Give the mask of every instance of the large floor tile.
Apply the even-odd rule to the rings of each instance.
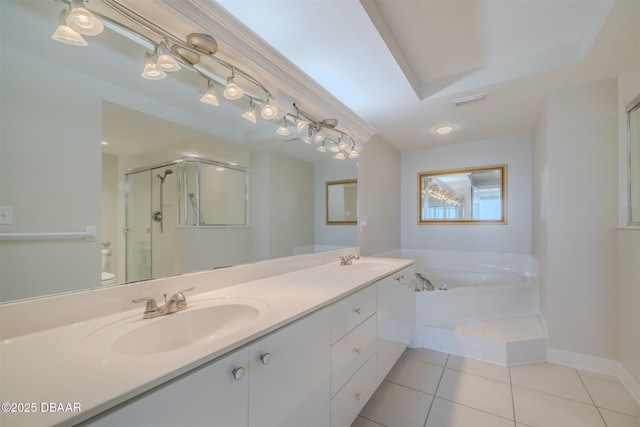
[[[446,368],[437,391],[436,396],[505,418],[513,419],[513,409],[511,392],[511,388],[509,384],[478,376]]]
[[[598,407],[603,408],[633,416],[639,416],[640,412],[638,405],[626,388],[619,382],[615,382],[608,380],[582,375],[582,379],[589,393]]]
[[[389,382],[383,381],[380,386],[363,409],[359,415],[363,417],[388,427],[422,427],[426,421],[427,413],[432,401],[433,396]]]
[[[425,362],[434,364],[440,366],[445,366],[449,354],[425,348],[407,348],[402,356],[412,359],[419,360]]]
[[[443,372],[443,367],[417,360],[404,357],[400,357],[385,379],[388,381],[429,394],[434,395]]]
[[[490,363],[453,355],[451,355],[448,360],[446,367],[456,370],[488,378],[507,383],[510,382],[509,368]]]
[[[608,427],[636,427],[640,426],[640,418],[612,411],[606,409],[600,408],[599,410],[606,423]]]
[[[351,425],[351,427],[385,427],[373,421],[367,419],[360,416],[358,416]]]
[[[512,384],[518,386],[589,404],[593,403],[583,384],[576,370],[564,366],[547,363],[537,363],[532,364],[510,367]]]
[[[525,388],[514,386],[513,393],[516,422],[535,427],[580,427],[584,426],[595,427],[606,427],[603,420],[595,406]]]
[[[513,421],[485,412],[452,402],[435,397],[425,427],[513,427]]]

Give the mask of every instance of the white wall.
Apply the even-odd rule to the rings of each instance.
[[[253,261],[294,255],[291,248],[308,247],[314,245],[314,195],[308,190],[314,187],[314,169],[312,164],[273,151],[269,152],[251,152],[250,183],[251,216],[250,223],[252,228],[253,250]]]
[[[326,216],[326,182],[339,180],[358,179],[357,161],[353,159],[346,159],[342,161],[330,157],[329,161],[321,163],[315,165],[315,184],[314,188],[315,198],[315,244],[322,247],[331,247],[333,248],[358,246],[358,234],[356,225],[327,225]]]
[[[636,398],[640,399],[640,262],[640,227],[619,229],[616,233],[617,240],[618,328],[618,358],[621,365],[631,379],[626,378],[628,387],[635,391]],[[619,186],[621,190],[619,197],[619,225],[626,225],[628,220],[627,175],[627,118],[625,107],[640,91],[640,73],[636,72],[618,77],[618,103],[619,119],[618,123],[619,135]]]
[[[617,360],[617,306],[615,229],[617,221],[618,120],[617,115],[617,82],[615,78],[564,88],[549,93],[547,115],[537,127],[534,150],[536,186],[534,228],[538,232],[546,232],[546,238],[536,239],[534,255],[540,262],[541,288],[543,311],[548,327],[548,346],[552,349],[613,360]],[[547,120],[545,139],[544,124]]]
[[[102,153],[102,169],[101,180],[102,184],[101,209],[101,216],[102,220],[101,227],[101,243],[108,242],[110,245],[111,255],[107,257],[107,260],[104,271],[110,272],[115,274],[118,273],[118,238],[119,234],[118,219],[118,157],[116,156]],[[120,280],[117,276],[115,280]]]
[[[531,135],[519,135],[507,137],[431,148],[402,153],[402,249],[430,249],[529,254],[531,249]],[[490,165],[507,164],[507,225],[480,225],[474,224],[442,225],[438,224],[418,225],[418,173],[428,171]]]
[[[358,160],[358,204],[359,226],[359,242],[361,255],[369,256],[401,249],[400,238],[400,172],[401,164],[399,151],[383,139],[376,135],[364,144],[365,147]]]
[[[0,205],[13,207],[13,225],[0,225],[0,232],[49,232],[84,231],[85,225],[101,226],[100,202],[101,170],[101,101],[91,80],[79,74],[52,65],[3,45],[1,52],[2,72],[1,119]],[[0,300],[10,300],[67,291],[100,285],[100,237],[94,243],[81,240],[57,241],[0,242]]]

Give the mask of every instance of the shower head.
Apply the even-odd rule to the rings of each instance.
[[[170,169],[166,169],[164,173],[164,175],[157,174],[157,178],[159,178],[160,179],[163,184],[165,180],[167,175],[171,174],[174,172]]]

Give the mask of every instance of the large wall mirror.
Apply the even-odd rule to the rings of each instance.
[[[640,94],[636,98],[627,105],[628,121],[628,150],[629,166],[628,164],[629,186],[629,225],[636,225],[640,226]]]
[[[418,224],[472,224],[476,223],[489,224],[506,224],[507,220],[506,203],[506,185],[507,169],[506,165],[490,166],[423,172],[418,174]]]
[[[355,225],[357,222],[357,180],[349,180],[331,181],[326,183],[326,223],[329,225]]]
[[[173,275],[358,245],[355,229],[340,233],[325,224],[325,182],[357,178],[357,159],[338,160],[300,141],[295,134],[285,139],[275,133],[280,123],[259,118],[254,124],[241,116],[250,106],[248,98],[231,102],[220,97],[219,108],[198,102],[208,85],[199,75],[183,69],[158,82],[141,78],[146,48],[107,28],[84,47],[70,46],[50,39],[64,5],[55,1],[4,0],[0,3],[2,84],[0,127],[0,207],[12,207],[12,223],[0,225],[0,234],[81,231],[87,225],[97,226],[96,241],[69,240],[33,241],[0,241],[0,302],[4,302]]]

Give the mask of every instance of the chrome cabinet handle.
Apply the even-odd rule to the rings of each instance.
[[[357,400],[361,400],[362,394],[361,392],[357,392],[354,394],[354,398]]]
[[[235,367],[237,368],[233,369],[232,374],[235,380],[240,380],[243,378],[245,371],[246,370],[242,367]]]
[[[268,353],[264,353],[259,357],[262,364],[265,365],[269,364],[271,356],[270,353],[266,352]]]
[[[353,312],[358,315],[362,314],[361,313],[361,307],[357,307],[353,309]]]
[[[357,354],[357,355],[361,355],[362,349],[363,348],[357,347],[353,349],[353,352]]]

